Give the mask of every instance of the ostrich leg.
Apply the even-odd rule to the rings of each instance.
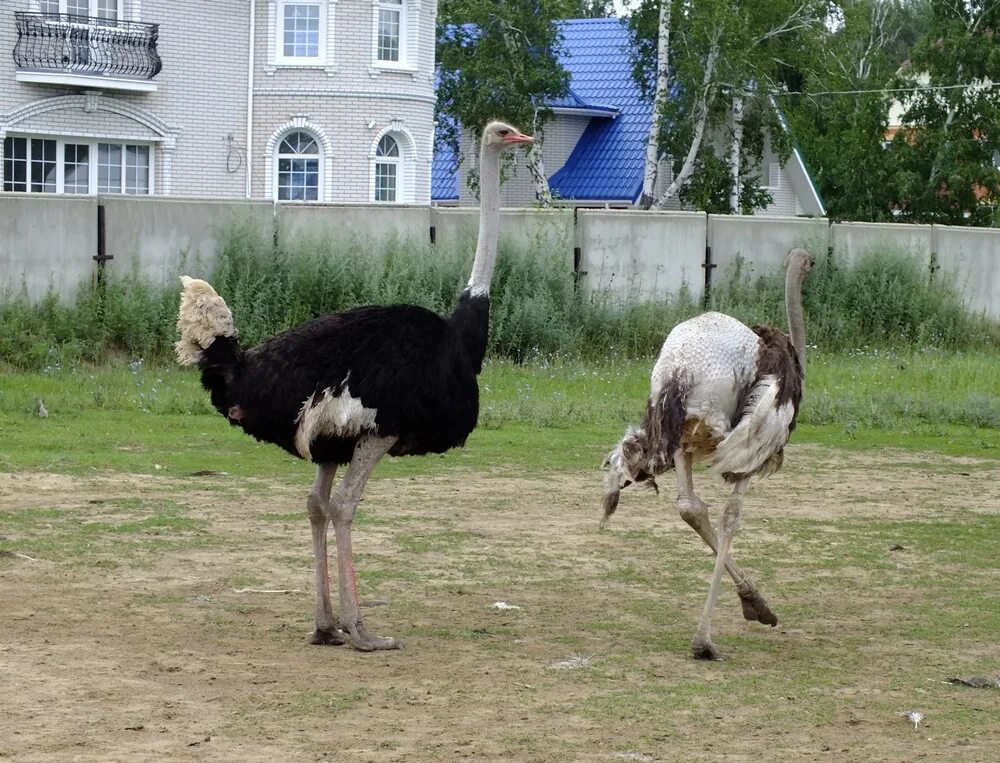
[[[694,529],[715,554],[718,546],[716,535],[712,527],[708,512],[709,507],[694,492],[692,471],[693,455],[678,450],[674,455],[674,462],[678,480],[678,506],[681,516],[688,525]],[[741,601],[744,618],[774,627],[778,624],[778,620],[763,597],[758,591],[752,580],[734,563],[731,553],[725,562],[726,570],[734,582]]]
[[[311,526],[315,564],[316,608],[316,627],[310,643],[316,645],[332,644],[336,646],[347,642],[347,634],[337,628],[331,604],[327,544],[327,538],[330,519],[327,513],[330,495],[337,468],[336,464],[318,464],[314,483],[307,499],[307,507]]]
[[[723,656],[711,641],[711,620],[723,571],[727,562],[733,539],[739,528],[744,493],[749,483],[749,477],[734,483],[733,493],[726,502],[722,523],[722,538],[717,551],[711,586],[692,646],[693,655],[700,659],[722,660]]]
[[[347,633],[352,646],[362,651],[400,648],[396,639],[375,636],[367,633],[360,616],[356,576],[353,558],[351,535],[351,528],[357,505],[373,468],[395,443],[397,438],[366,436],[358,441],[345,477],[333,495],[330,508],[336,536],[340,609],[339,629]]]

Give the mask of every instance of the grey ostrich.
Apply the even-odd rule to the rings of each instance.
[[[630,428],[606,459],[603,529],[618,506],[621,490],[634,482],[656,487],[655,477],[671,468],[676,469],[679,513],[717,555],[711,586],[692,645],[693,656],[702,659],[723,659],[711,638],[711,619],[723,570],[727,571],[736,585],[745,618],[773,626],[779,622],[748,576],[734,563],[730,555],[732,541],[739,528],[744,494],[752,476],[771,474],[782,466],[784,447],[794,429],[804,381],[805,340],[801,290],[814,261],[804,249],[792,249],[785,260],[785,299],[790,336],[770,327],[749,327],[727,315],[709,312],[679,324],[667,336],[651,375],[651,389],[643,428]],[[692,464],[703,460],[734,489],[723,510],[720,544],[708,515],[709,506],[694,493]]]

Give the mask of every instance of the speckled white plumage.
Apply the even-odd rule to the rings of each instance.
[[[717,438],[724,438],[729,432],[739,404],[740,390],[751,384],[756,376],[760,339],[756,333],[735,318],[716,312],[707,312],[677,325],[666,338],[652,372],[650,399],[655,400],[666,382],[675,377],[688,391],[686,402],[687,417],[701,420]]]

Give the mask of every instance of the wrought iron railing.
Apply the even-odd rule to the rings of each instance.
[[[14,60],[19,68],[39,71],[56,71],[150,79],[160,72],[162,65],[157,49],[158,25],[75,15],[15,12],[18,37],[13,53]]]

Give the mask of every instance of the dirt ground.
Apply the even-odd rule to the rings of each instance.
[[[967,664],[1000,667],[997,641],[956,628],[941,639],[907,617],[923,594],[905,573],[952,575],[949,559],[899,550],[896,565],[868,567],[863,555],[839,562],[816,529],[828,524],[833,534],[867,521],[918,522],[1000,514],[999,462],[893,453],[852,454],[801,445],[790,450],[784,471],[751,487],[735,555],[754,574],[783,623],[773,630],[743,621],[729,582],[715,614],[715,639],[729,659],[721,663],[694,662],[686,653],[707,589],[712,561],[698,538],[675,516],[669,474],[660,494],[626,491],[610,531],[598,532],[600,473],[546,475],[470,474],[434,478],[376,479],[369,486],[354,536],[366,622],[372,631],[404,638],[404,650],[369,654],[306,644],[312,628],[311,549],[303,505],[310,474],[296,486],[220,475],[152,477],[0,473],[0,538],[21,551],[0,553],[0,760],[338,760],[342,761],[563,760],[996,760],[1000,723],[1000,690],[957,690],[944,680]],[[1000,554],[969,579],[995,605]],[[722,489],[700,474],[695,483],[717,507],[725,500]],[[814,585],[797,580],[797,559],[809,564]],[[922,709],[926,720],[917,728],[899,713]]]

